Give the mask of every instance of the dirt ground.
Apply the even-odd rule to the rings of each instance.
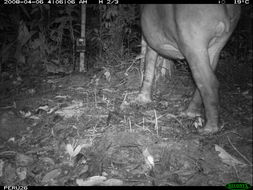
[[[16,83],[6,82],[1,84],[0,109],[0,185],[72,185],[86,186],[95,185],[105,186],[109,185],[136,186],[223,186],[232,182],[244,182],[252,185],[252,65],[246,66],[240,70],[236,67],[234,72],[228,72],[227,65],[228,60],[221,60],[217,73],[220,83],[220,122],[221,130],[217,134],[209,136],[199,136],[195,128],[203,126],[203,119],[199,117],[192,119],[179,116],[180,111],[186,107],[190,100],[193,93],[194,87],[190,72],[186,69],[177,68],[171,76],[160,77],[155,83],[152,104],[145,106],[140,106],[132,103],[138,93],[141,76],[138,70],[138,63],[134,64],[129,61],[121,62],[116,66],[90,71],[85,74],[75,74],[63,76],[56,75],[41,79],[35,77],[24,78]]]

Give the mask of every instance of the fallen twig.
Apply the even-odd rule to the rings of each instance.
[[[230,144],[237,153],[246,161],[247,161],[250,166],[252,166],[252,163],[245,157],[247,156],[245,156],[241,153],[240,152],[233,144],[228,136],[227,137],[227,138]]]

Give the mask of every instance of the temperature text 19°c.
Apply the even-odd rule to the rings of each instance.
[[[248,0],[234,0],[234,4],[240,4],[238,5],[245,4],[249,4],[251,2]]]

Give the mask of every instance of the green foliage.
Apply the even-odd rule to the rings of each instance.
[[[0,41],[0,48],[1,66],[2,70],[7,70],[10,72],[14,72],[13,68],[17,68],[15,70],[16,74],[21,73],[27,73],[27,70],[34,68],[42,68],[44,64],[49,62],[53,58],[61,61],[66,53],[70,57],[73,55],[72,48],[75,41],[75,36],[79,34],[78,26],[79,28],[80,13],[76,6],[57,6],[57,7],[46,5],[34,5],[30,6],[18,6],[7,11],[0,12],[3,17],[0,18],[0,21],[7,22],[1,26],[2,39]],[[13,54],[16,61],[13,62]],[[7,66],[11,67],[8,70]],[[10,66],[10,60],[12,65]]]
[[[131,5],[124,4],[120,5],[109,5],[111,6],[99,5],[101,6],[93,5],[91,6],[98,14],[100,16],[99,25],[98,27],[92,29],[88,29],[87,36],[88,53],[91,52],[98,52],[99,58],[103,57],[109,60],[122,59],[124,55],[131,53],[131,49],[137,46],[137,44],[140,40],[139,14],[137,5]]]
[[[8,8],[0,7],[0,21],[2,24],[0,27],[0,71],[16,72],[16,74],[25,73],[30,69],[33,74],[32,68],[36,68],[40,74],[40,68],[44,65],[48,63],[53,59],[61,63],[62,57],[68,57],[73,59],[69,64],[73,64],[75,55],[74,50],[75,39],[80,36],[80,6],[76,5],[67,6],[41,5],[34,4],[25,6],[21,5],[17,6],[8,6]],[[86,53],[88,57],[103,57],[109,60],[122,59],[126,54],[129,55],[132,53],[132,49],[137,46],[138,40],[140,40],[139,13],[137,5],[125,5],[112,5],[108,6],[102,5],[87,5],[88,9],[93,9],[93,16],[89,17],[87,14],[87,20],[94,19],[98,21],[93,23],[94,25],[87,26],[86,31],[86,38],[87,44]]]
[[[252,6],[242,6],[241,18],[240,19],[237,27],[227,44],[225,49],[224,50],[224,54],[228,54],[226,55],[231,56],[235,59],[236,59],[235,63],[238,64],[246,64],[250,62],[251,63],[253,58],[252,39],[253,41],[252,30],[252,23],[253,19]]]

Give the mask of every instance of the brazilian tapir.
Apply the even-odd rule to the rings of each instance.
[[[146,4],[141,6],[141,24],[143,35],[147,45],[145,60],[145,67],[144,78],[141,89],[136,101],[140,103],[146,103],[151,102],[151,89],[155,71],[155,65],[158,54],[168,58],[177,59],[186,59],[189,65],[197,88],[188,107],[183,113],[188,116],[195,116],[200,114],[200,110],[203,102],[205,110],[205,125],[202,129],[198,129],[200,134],[211,134],[218,131],[218,89],[219,83],[214,73],[216,68],[220,53],[231,35],[236,26],[240,16],[241,9],[239,5],[213,4],[168,4],[150,5]]]

